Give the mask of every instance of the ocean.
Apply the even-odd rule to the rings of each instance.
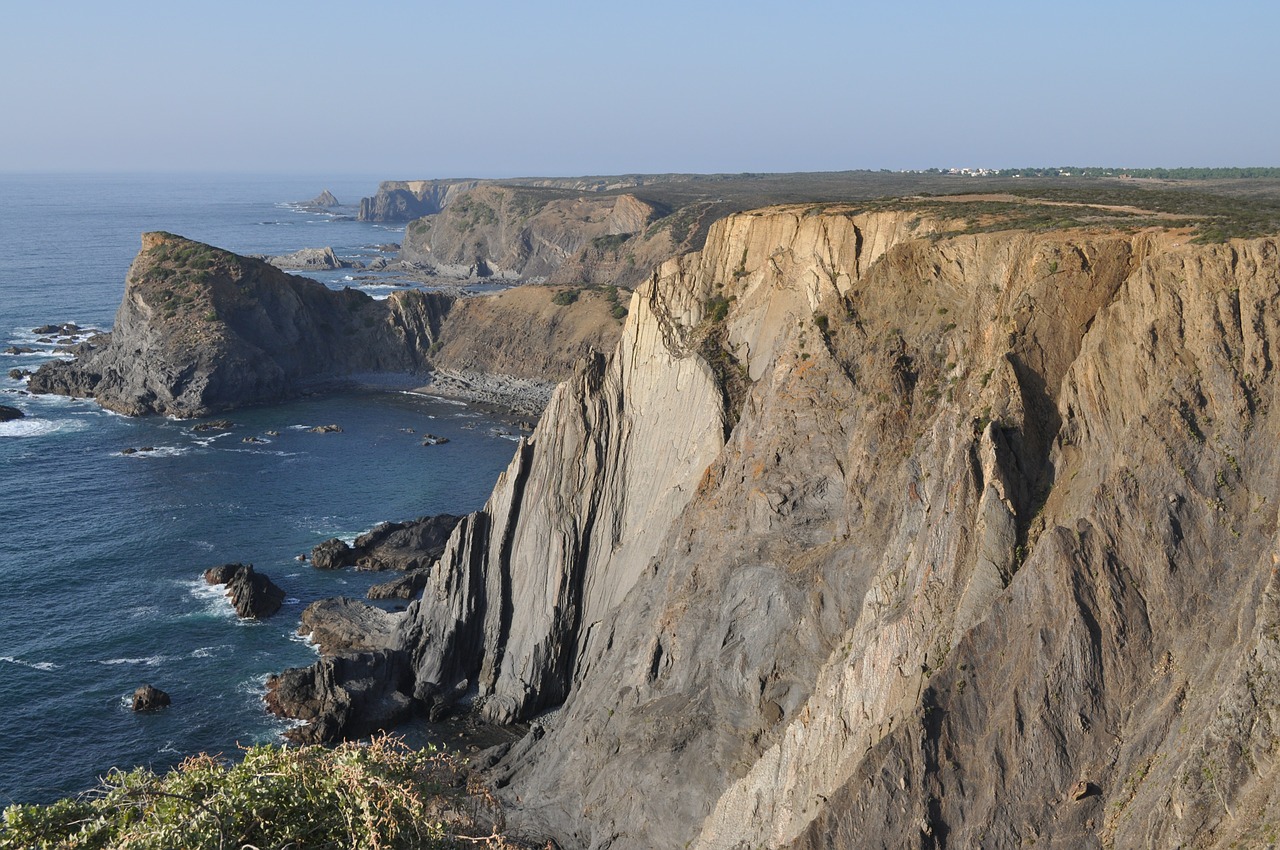
[[[315,599],[340,595],[363,597],[368,586],[391,576],[350,571],[322,572],[294,559],[328,537],[351,538],[381,521],[477,510],[513,454],[514,428],[500,416],[460,403],[400,392],[354,391],[225,414],[237,426],[229,432],[193,432],[191,421],[124,417],[101,410],[91,401],[26,395],[10,369],[33,369],[56,354],[32,329],[66,322],[109,330],[141,232],[162,229],[241,253],[282,253],[330,245],[341,258],[370,260],[399,238],[403,228],[305,211],[291,204],[329,188],[346,205],[375,192],[378,178],[151,175],[0,175],[0,348],[32,347],[35,353],[0,354],[0,404],[20,408],[27,418],[0,424],[0,802],[47,802],[86,789],[112,767],[165,769],[198,752],[235,754],[237,746],[279,740],[286,724],[264,711],[264,680],[272,672],[313,662],[315,651],[294,634],[302,608]],[[223,594],[200,579],[205,568],[231,561],[251,563],[284,589],[288,598],[283,611],[262,623],[238,621]],[[358,285],[377,297],[399,285],[392,279],[343,270],[314,275],[331,286]],[[128,699],[145,682],[170,693],[173,706],[155,713],[134,714]],[[422,432],[448,437],[448,444],[423,447]],[[340,424],[342,433],[310,434],[308,426]]]

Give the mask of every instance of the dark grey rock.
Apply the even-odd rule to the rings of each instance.
[[[171,705],[171,698],[169,694],[148,684],[139,687],[134,693],[132,699],[132,710],[136,712],[154,711]]]
[[[252,565],[233,563],[211,568],[203,574],[208,584],[224,584],[238,616],[244,619],[264,619],[279,611],[285,598],[284,591],[272,582],[266,575],[255,572]]]
[[[5,422],[23,418],[25,415],[23,411],[17,408],[5,405],[0,405],[0,422]]]

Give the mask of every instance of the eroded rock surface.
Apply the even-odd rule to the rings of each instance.
[[[230,563],[211,568],[205,571],[204,578],[208,584],[226,585],[227,594],[238,616],[244,619],[263,619],[277,613],[283,605],[285,594],[267,575],[256,572],[251,564]]]
[[[129,273],[114,328],[105,341],[79,346],[76,361],[46,363],[29,380],[31,391],[95,397],[106,408],[132,415],[155,413],[190,418],[233,407],[285,399],[314,384],[362,372],[426,373],[427,353],[453,300],[441,295],[403,290],[380,302],[350,288],[335,292],[316,282],[284,273],[262,261],[246,258],[165,233],[148,233]]]
[[[1273,353],[1280,344],[1280,266],[1274,239],[1193,246],[1184,233],[1156,230],[956,233],[948,222],[905,211],[871,214],[782,208],[733,217],[714,226],[704,251],[669,262],[635,295],[622,339],[611,358],[593,357],[561,388],[480,512],[464,519],[399,628],[397,692],[436,705],[473,686],[490,720],[528,719],[555,707],[490,769],[517,826],[567,847],[1227,846],[1261,844],[1280,813],[1277,767],[1277,506],[1280,502]]]

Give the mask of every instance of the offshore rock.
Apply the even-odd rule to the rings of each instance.
[[[327,209],[341,206],[340,202],[328,189],[324,189],[319,195],[309,201],[303,203],[302,205],[307,207],[316,208]]]
[[[7,422],[22,418],[26,415],[20,409],[5,405],[0,405],[0,422]]]
[[[204,572],[204,579],[209,584],[221,584],[226,586],[228,596],[238,616],[244,619],[264,619],[278,612],[285,600],[285,593],[265,575],[255,571],[252,565],[233,563],[210,568]]]
[[[319,283],[284,273],[265,263],[165,233],[148,233],[130,270],[114,329],[103,344],[80,347],[76,361],[46,363],[28,381],[31,391],[95,397],[106,408],[131,415],[154,413],[190,418],[238,406],[283,400],[313,386],[368,372],[426,373],[427,353],[453,300],[444,296],[413,291],[398,292],[381,302],[349,288],[334,292]]]
[[[331,247],[307,248],[285,255],[261,256],[256,258],[265,260],[277,268],[290,270],[317,271],[331,270],[352,267],[351,263],[338,258]]]
[[[171,705],[171,698],[169,694],[148,684],[139,687],[132,696],[131,707],[134,712],[154,711]]]

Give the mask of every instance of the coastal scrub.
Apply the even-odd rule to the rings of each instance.
[[[363,743],[345,743],[337,747],[260,745],[245,749],[243,759],[234,763],[206,754],[189,757],[173,770],[160,776],[142,767],[128,772],[112,770],[91,791],[47,805],[14,805],[5,809],[0,834],[0,848],[197,848],[215,850],[246,847],[391,848],[516,847],[497,835],[493,809],[482,789],[468,789],[459,758],[433,749],[414,750],[385,735]]]

